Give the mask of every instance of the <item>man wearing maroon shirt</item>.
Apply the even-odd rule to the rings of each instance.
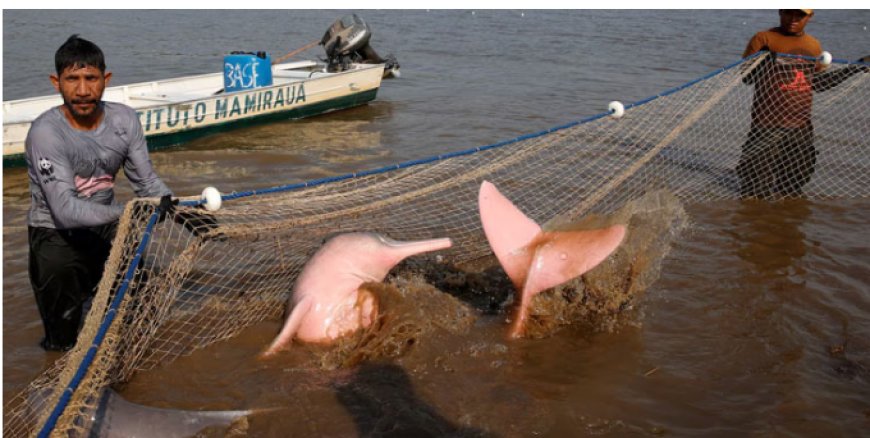
[[[814,171],[817,153],[813,143],[813,128],[811,120],[812,104],[812,89],[811,82],[815,73],[820,70],[821,64],[805,59],[779,59],[762,65],[763,72],[751,78],[755,86],[752,110],[752,123],[748,138],[743,147],[737,170],[741,183],[741,195],[745,197],[796,196],[802,194],[802,188],[810,179]],[[808,9],[796,10],[779,10],[780,26],[754,34],[744,53],[744,58],[764,49],[777,54],[799,55],[809,58],[818,58],[822,52],[820,43],[813,37],[805,33],[804,29],[813,16],[813,11]]]
[[[742,147],[741,156],[736,170],[740,180],[741,197],[794,197],[803,195],[803,189],[814,173],[818,152],[814,145],[812,117],[813,93],[829,90],[860,71],[869,71],[866,66],[849,66],[825,73],[825,66],[815,60],[822,55],[821,43],[803,30],[814,16],[813,9],[779,10],[780,26],[756,33],[749,42],[742,56],[747,57],[763,50],[771,52],[770,57],[743,78],[743,82],[755,86],[752,109],[751,128],[746,141]],[[778,57],[777,54],[796,55],[800,57]],[[867,62],[870,57],[864,57],[860,62]]]

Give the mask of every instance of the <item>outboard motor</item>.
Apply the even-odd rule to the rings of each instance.
[[[335,21],[326,32],[320,42],[326,51],[328,67],[327,72],[339,72],[349,69],[353,63],[370,64],[385,64],[384,77],[399,77],[399,65],[394,55],[389,55],[385,58],[381,58],[369,44],[372,34],[371,30],[365,21],[356,14],[352,14]]]

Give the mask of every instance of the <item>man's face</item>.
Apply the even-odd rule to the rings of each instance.
[[[97,67],[72,65],[64,70],[59,76],[51,75],[51,81],[62,97],[65,105],[73,117],[83,119],[95,116],[105,88],[111,77],[111,73],[103,73]]]
[[[804,28],[810,20],[812,16],[800,10],[794,9],[785,9],[779,11],[780,19],[780,27],[786,33],[795,35],[803,32]]]

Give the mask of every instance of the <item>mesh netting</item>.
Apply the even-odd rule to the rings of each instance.
[[[282,317],[296,275],[326,237],[341,232],[372,230],[402,241],[450,236],[455,246],[439,254],[458,265],[491,255],[477,212],[477,193],[482,180],[489,180],[531,218],[541,223],[570,222],[592,213],[606,215],[649,192],[665,191],[688,203],[752,197],[772,200],[799,195],[814,199],[870,196],[870,157],[867,134],[870,129],[870,78],[866,66],[835,61],[824,73],[816,72],[815,61],[764,53],[641,103],[627,106],[623,118],[603,114],[579,122],[483,148],[306,185],[226,196],[222,210],[213,213],[217,228],[185,219],[184,213],[194,207],[178,207],[179,217],[154,224],[154,200],[137,200],[128,204],[101,284],[77,346],[6,404],[4,426],[9,436],[24,436],[44,429],[67,435],[86,434],[102,389],[233,335],[258,322]],[[118,310],[107,310],[117,296]]]

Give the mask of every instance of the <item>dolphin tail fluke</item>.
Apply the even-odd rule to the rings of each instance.
[[[521,294],[521,302],[509,336],[514,338],[522,336],[532,298],[540,292],[559,285],[582,275],[595,267],[615,251],[622,241],[626,233],[626,227],[622,225],[614,225],[606,228],[587,230],[546,232],[542,238],[543,243],[536,248]]]
[[[506,273],[518,289],[523,285],[530,260],[531,254],[523,249],[541,232],[541,228],[536,222],[529,218],[509,200],[501,194],[493,184],[487,181],[482,181],[479,193],[479,211],[483,228],[490,246]]]
[[[260,355],[260,358],[266,358],[271,356],[291,343],[291,341],[301,325],[304,318],[309,311],[312,301],[308,299],[304,299],[295,305],[291,314],[277,337],[273,341],[267,350]]]

